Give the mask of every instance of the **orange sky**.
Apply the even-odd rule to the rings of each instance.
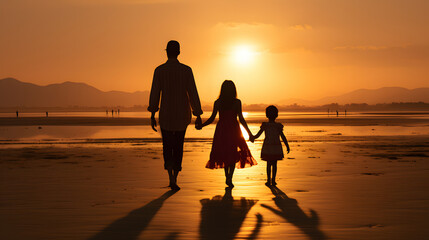
[[[193,68],[200,96],[204,101],[211,102],[217,97],[223,79],[231,79],[236,83],[239,96],[245,103],[276,103],[282,99],[299,98],[310,100],[343,93],[360,88],[377,88],[385,86],[399,86],[408,88],[429,87],[429,0],[367,0],[353,1],[339,0],[251,1],[150,0],[0,0],[0,78],[14,77],[22,81],[43,85],[67,81],[84,82],[105,91],[112,90],[132,91],[149,90],[154,68],[166,60],[164,48],[168,40],[175,39],[181,43],[182,51],[179,60]],[[241,52],[248,61],[243,61],[236,52]]]

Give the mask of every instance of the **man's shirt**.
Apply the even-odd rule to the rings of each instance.
[[[167,62],[157,67],[154,73],[149,102],[148,111],[153,112],[160,110],[159,117],[159,122],[161,129],[172,131],[183,131],[191,121],[191,107],[195,116],[198,116],[202,114],[201,104],[199,98],[192,70],[190,67],[181,63],[176,59],[169,59]],[[160,98],[161,100],[161,105],[159,109]]]

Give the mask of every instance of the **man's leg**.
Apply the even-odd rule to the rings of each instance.
[[[184,131],[175,131],[174,134],[173,156],[173,175],[175,182],[176,186],[177,184],[177,177],[182,168],[183,148],[184,142],[184,138],[186,130]]]
[[[175,184],[173,170],[173,147],[174,141],[173,137],[174,137],[173,133],[174,132],[161,129],[162,138],[163,144],[164,167],[168,172],[169,177],[170,185],[171,186]]]

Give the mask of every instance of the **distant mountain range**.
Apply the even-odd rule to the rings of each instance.
[[[400,87],[385,87],[371,90],[369,89],[361,89],[337,96],[327,97],[322,98],[318,100],[313,101],[309,101],[301,99],[288,99],[280,101],[279,104],[284,105],[298,104],[299,105],[321,105],[333,103],[343,104],[358,103],[376,104],[381,103],[404,102],[422,102],[429,103],[429,88],[424,88],[408,89]]]
[[[137,105],[147,105],[149,96],[149,91],[139,91],[132,93],[117,91],[112,91],[104,92],[84,83],[68,82],[43,86],[22,82],[13,78],[0,79],[0,107],[6,108],[11,107],[111,107],[118,106],[131,107]],[[316,101],[308,101],[300,99],[288,99],[278,102],[279,105],[288,105],[295,104],[311,106],[312,105],[320,105],[334,103],[342,104],[355,103],[365,103],[370,104],[400,102],[424,102],[429,103],[429,88],[418,88],[410,90],[405,88],[397,87],[387,87],[373,90],[361,89],[337,96],[323,98]]]
[[[81,107],[124,106],[147,105],[149,96],[149,91],[139,91],[132,93],[117,91],[112,91],[104,92],[84,83],[68,82],[57,84],[52,84],[45,86],[41,86],[29,83],[22,82],[12,78],[0,79],[0,107],[68,107],[77,106]]]

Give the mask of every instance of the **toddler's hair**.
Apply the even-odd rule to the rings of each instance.
[[[271,105],[266,108],[266,115],[268,119],[276,119],[278,116],[278,109],[273,105]]]

